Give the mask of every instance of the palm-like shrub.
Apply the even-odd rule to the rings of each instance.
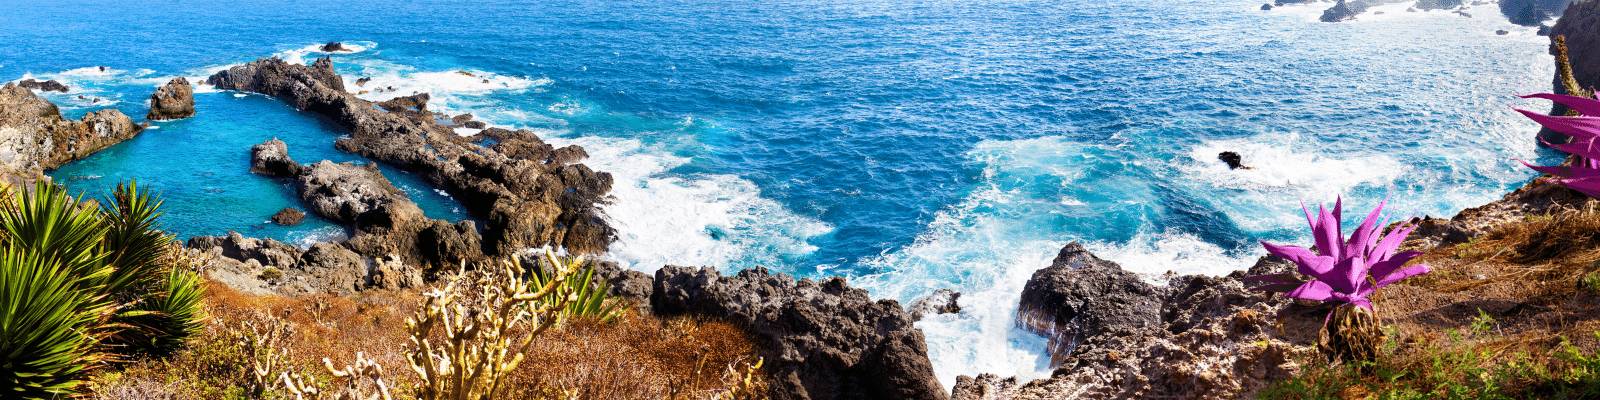
[[[1285,296],[1314,300],[1352,304],[1373,310],[1367,297],[1378,289],[1408,277],[1428,273],[1430,269],[1425,264],[1401,268],[1421,252],[1395,252],[1416,225],[1403,223],[1385,235],[1383,231],[1388,222],[1377,224],[1386,199],[1377,206],[1347,240],[1342,232],[1341,215],[1342,200],[1337,201],[1331,212],[1319,206],[1318,216],[1314,220],[1308,209],[1303,208],[1315,239],[1316,251],[1289,245],[1277,245],[1261,241],[1268,252],[1297,264],[1297,273],[1314,278],[1304,282],[1293,274],[1280,274],[1253,276],[1244,278],[1269,283],[1252,290],[1285,292]]]
[[[58,398],[77,389],[81,372],[103,361],[116,360],[126,353],[170,351],[201,326],[199,278],[192,272],[172,268],[180,260],[168,245],[173,238],[153,229],[159,203],[135,185],[120,185],[103,207],[95,207],[68,193],[65,188],[41,182],[30,191],[12,187],[0,193],[0,301],[0,384],[9,385],[1,398]]]
[[[1600,137],[1600,101],[1576,96],[1549,94],[1534,94],[1523,98],[1538,98],[1550,100],[1566,105],[1578,116],[1549,116],[1520,109],[1516,110],[1544,126],[1571,137],[1571,143],[1563,144],[1545,144],[1578,157],[1572,164],[1564,166],[1537,166],[1522,162],[1529,168],[1556,176],[1554,181],[1590,196],[1600,198],[1600,154],[1600,147],[1596,147],[1596,139]]]

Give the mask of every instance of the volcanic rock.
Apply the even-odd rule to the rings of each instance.
[[[467,121],[463,123],[464,127],[472,129],[483,129],[487,128],[487,123],[480,121]]]
[[[907,309],[914,321],[920,321],[924,316],[951,313],[957,313],[962,310],[957,301],[962,294],[949,289],[938,289],[932,294],[916,301]]]
[[[230,231],[227,236],[203,236],[191,237],[185,245],[189,248],[198,249],[242,262],[253,260],[263,266],[273,266],[283,269],[297,268],[302,251],[297,247],[271,239],[246,238],[236,232]]]
[[[353,50],[346,48],[339,42],[330,42],[320,47],[320,51],[329,53],[336,52],[349,52]]]
[[[1017,324],[1027,330],[1048,338],[1052,366],[1058,365],[1086,339],[1107,332],[1114,327],[1141,328],[1156,325],[1160,318],[1160,306],[1166,289],[1143,282],[1138,275],[1122,270],[1117,264],[1100,259],[1073,241],[1063,248],[1049,267],[1036,271],[1024,287],[1020,300]]]
[[[1452,9],[1462,6],[1463,2],[1462,0],[1418,0],[1413,7],[1426,11]]]
[[[0,87],[0,171],[22,172],[54,169],[68,162],[83,158],[95,152],[130,138],[142,131],[146,126],[134,124],[129,117],[114,109],[107,109],[88,113],[79,122],[64,119],[55,105],[35,95],[32,91],[12,83]]]
[[[193,116],[195,112],[194,108],[193,89],[189,82],[183,77],[173,79],[153,93],[150,100],[151,108],[146,117],[150,120],[169,120],[185,118]]]
[[[371,81],[371,77],[362,77],[355,81],[356,85],[359,87],[363,87],[366,83]]]
[[[1339,22],[1353,19],[1359,14],[1366,11],[1370,5],[1362,0],[1351,1],[1339,0],[1337,4],[1324,11],[1320,18],[1321,22]]]
[[[1164,288],[1127,280],[1117,264],[1099,259],[1074,243],[1066,246],[1051,267],[1041,270],[1029,284],[1033,291],[1049,293],[1076,306],[1077,320],[1057,328],[1085,332],[1081,320],[1099,321],[1092,334],[1084,336],[1070,355],[1058,360],[1061,366],[1049,378],[1026,383],[989,374],[958,377],[953,391],[955,399],[1189,398],[1194,399],[1228,399],[1245,397],[1271,382],[1294,377],[1300,368],[1297,360],[1308,355],[1322,321],[1321,315],[1309,316],[1286,311],[1298,307],[1285,298],[1247,290],[1242,276],[1292,271],[1293,264],[1275,257],[1264,257],[1248,272],[1237,271],[1225,277],[1181,276],[1170,279]],[[1098,296],[1112,296],[1107,302],[1133,303],[1138,315],[1103,305],[1098,307],[1086,302]],[[1282,313],[1284,318],[1274,321],[1274,316]],[[1063,315],[1058,311],[1042,315]]]
[[[369,286],[369,279],[365,262],[358,254],[340,245],[324,242],[316,242],[300,256],[301,270],[310,275],[312,279],[321,283],[326,292],[341,296],[351,294]]]
[[[404,193],[390,183],[373,164],[357,165],[350,163],[335,163],[324,160],[307,166],[296,182],[296,189],[309,211],[337,223],[352,225],[361,222],[381,223],[392,228],[396,221],[410,221],[419,219],[423,213],[414,203],[409,201]],[[392,209],[392,211],[378,211],[381,209]]]
[[[32,79],[25,79],[16,84],[24,88],[45,91],[54,91],[62,93],[67,93],[70,89],[69,87],[55,80],[39,81]]]
[[[772,380],[774,399],[942,399],[949,398],[934,375],[922,332],[914,327],[912,318],[893,300],[872,301],[865,290],[849,288],[843,278],[835,277],[819,282],[770,273],[764,268],[745,269],[734,276],[722,277],[712,268],[665,266],[657,271],[651,302],[657,315],[670,316],[688,313],[719,317],[747,327],[754,333]]]
[[[250,172],[272,177],[291,178],[298,176],[305,168],[290,157],[285,143],[275,138],[251,147],[251,167]]]
[[[435,122],[435,116],[426,110],[426,96],[407,96],[416,105],[391,112],[346,92],[329,59],[323,57],[310,65],[292,65],[276,58],[260,60],[219,72],[208,79],[220,89],[247,91],[272,95],[299,109],[322,115],[351,131],[351,138],[337,140],[336,147],[399,168],[449,192],[484,223],[484,246],[492,255],[505,255],[523,249],[553,244],[578,253],[602,253],[615,238],[615,230],[604,221],[597,206],[606,200],[612,181],[611,175],[575,163],[583,153],[581,147],[552,148],[527,131],[508,131],[500,136],[518,139],[516,143],[500,141],[490,148],[479,146]]]
[[[256,293],[270,293],[291,296],[319,293],[347,295],[371,286],[373,279],[363,258],[346,247],[334,243],[322,242],[314,243],[309,250],[303,251],[297,247],[270,239],[246,238],[231,230],[227,236],[202,236],[189,238],[186,247],[213,256],[205,258],[215,263],[206,272],[213,279],[240,290]],[[282,276],[275,279],[264,279],[260,273],[267,267],[277,269]]]
[[[1218,158],[1227,164],[1230,169],[1255,169],[1252,167],[1244,166],[1242,163],[1242,156],[1236,152],[1226,151],[1219,154]]]
[[[471,121],[474,117],[471,113],[457,115],[451,118],[452,122],[457,125],[461,125]]]
[[[304,212],[291,208],[287,207],[270,217],[273,222],[285,226],[292,226],[297,225],[302,222],[305,216]]]

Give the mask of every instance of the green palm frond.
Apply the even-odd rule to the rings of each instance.
[[[561,283],[567,286],[577,299],[566,306],[562,314],[563,318],[573,316],[593,317],[604,323],[611,323],[617,321],[631,308],[633,304],[610,298],[608,293],[609,285],[606,281],[594,279],[594,264],[579,257],[558,257],[547,251],[547,261],[553,269],[560,264],[569,269],[583,268],[580,274]],[[533,273],[530,277],[530,284],[534,287],[542,287],[554,278],[554,274],[542,267],[532,268]],[[555,300],[541,300],[541,302],[549,302]]]
[[[76,379],[81,372],[106,357],[95,349],[107,331],[99,328],[113,309],[113,304],[100,291],[102,287],[94,284],[80,285],[93,278],[69,273],[75,266],[65,266],[58,260],[29,254],[23,246],[7,246],[0,255],[0,339],[0,372],[1,398],[45,398],[64,397],[78,390],[81,382]]]

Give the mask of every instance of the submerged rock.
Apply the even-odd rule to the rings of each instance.
[[[893,300],[872,301],[866,291],[848,287],[843,278],[836,277],[819,282],[769,272],[764,268],[745,269],[734,276],[721,276],[712,268],[666,266],[657,271],[651,302],[658,316],[693,314],[719,317],[748,327],[755,335],[758,348],[772,379],[774,399],[944,399],[949,397],[934,376],[922,332],[914,327],[911,317]]]
[[[1273,6],[1272,4],[1263,4],[1260,8],[1260,10],[1265,11],[1267,11],[1272,10]]]
[[[133,123],[132,119],[114,108],[90,112],[77,122],[62,118],[58,107],[27,89],[11,83],[0,86],[0,172],[20,172],[50,170],[130,138],[142,131],[146,126]]]
[[[345,47],[339,42],[330,42],[320,47],[320,51],[329,53],[336,52],[349,52],[353,51]]]
[[[1218,155],[1218,158],[1227,164],[1230,169],[1254,169],[1254,167],[1244,166],[1242,163],[1242,156],[1236,152],[1228,151],[1224,151]]]
[[[908,309],[914,321],[920,321],[924,316],[951,313],[957,313],[962,310],[957,301],[962,294],[949,289],[940,289],[928,296],[920,299],[914,302]]]
[[[152,94],[150,100],[151,109],[145,118],[151,120],[169,120],[185,118],[193,116],[195,112],[193,94],[193,89],[189,82],[183,77],[173,79]]]
[[[581,147],[554,148],[526,130],[485,133],[498,142],[487,148],[472,143],[473,139],[456,136],[451,128],[438,124],[433,113],[426,111],[427,96],[409,96],[404,102],[414,103],[391,112],[347,92],[328,58],[319,59],[311,65],[293,65],[276,58],[259,60],[219,72],[208,79],[220,89],[248,91],[274,96],[297,108],[323,115],[351,131],[351,138],[337,140],[336,147],[394,166],[447,191],[484,223],[484,247],[490,255],[507,255],[522,249],[554,244],[579,253],[602,253],[615,239],[615,231],[601,216],[598,204],[605,202],[613,180],[609,174],[575,163],[585,155]]]
[[[39,81],[32,79],[25,79],[16,84],[24,88],[45,91],[54,91],[62,93],[67,93],[71,88],[55,80]]]
[[[285,226],[292,226],[300,224],[303,220],[305,216],[304,212],[291,208],[287,207],[274,214],[271,218],[274,223]]]

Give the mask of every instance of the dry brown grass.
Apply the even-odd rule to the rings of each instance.
[[[421,299],[418,291],[369,291],[345,298],[314,294],[297,298],[242,293],[219,284],[207,283],[206,306],[212,319],[206,330],[172,358],[139,361],[119,370],[106,370],[95,377],[95,399],[248,399],[250,359],[237,340],[242,321],[288,325],[291,332],[281,343],[288,352],[289,368],[322,383],[332,379],[320,365],[324,356],[337,366],[353,364],[358,351],[382,367],[395,398],[407,398],[417,379],[404,357],[403,346],[407,337],[404,320]],[[729,372],[756,360],[754,345],[745,329],[719,321],[684,319],[664,320],[634,313],[620,323],[607,325],[578,319],[538,337],[524,362],[509,377],[510,398],[646,399],[705,399],[722,397],[743,377]],[[283,393],[269,393],[267,398],[285,398]],[[758,375],[758,386],[766,380]]]

